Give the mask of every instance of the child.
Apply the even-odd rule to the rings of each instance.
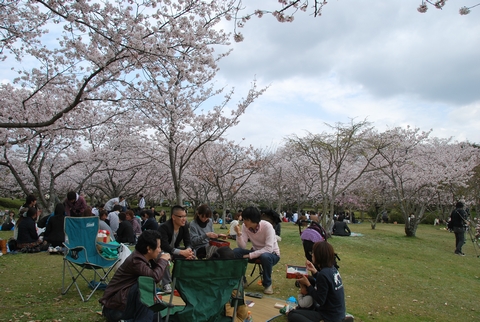
[[[228,238],[235,240],[236,240],[237,232],[240,231],[241,231],[241,226],[240,222],[242,219],[241,212],[235,213],[233,219],[230,224],[230,228]]]
[[[295,286],[300,288],[300,291],[297,297],[297,300],[298,304],[297,309],[307,309],[311,310],[315,309],[315,303],[312,296],[308,295],[308,291],[306,286],[296,281]],[[311,285],[315,285],[315,279],[311,276],[307,276],[308,280],[310,281]]]

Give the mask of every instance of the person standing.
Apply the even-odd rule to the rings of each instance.
[[[235,257],[238,258],[259,259],[263,268],[263,275],[262,282],[265,294],[273,294],[272,281],[271,277],[273,266],[277,264],[280,259],[280,250],[278,246],[276,235],[273,227],[270,222],[261,219],[261,214],[258,208],[252,206],[247,208],[242,212],[243,222],[241,231],[237,228],[237,245],[240,247],[234,249]],[[248,240],[250,240],[252,244],[252,249],[246,249]]]
[[[139,211],[140,211],[144,210],[145,206],[145,199],[143,194],[140,194],[139,196],[140,198],[138,204]]]
[[[456,209],[453,210],[450,217],[452,222],[453,230],[455,237],[455,251],[454,253],[460,256],[464,256],[466,255],[462,252],[462,248],[465,243],[465,232],[468,221],[467,220],[468,216],[467,212],[463,209],[464,207],[464,203],[460,201],[456,203]]]
[[[87,208],[87,204],[84,198],[76,193],[75,191],[69,191],[66,198],[64,202],[66,216],[78,217],[82,217],[86,208]]]

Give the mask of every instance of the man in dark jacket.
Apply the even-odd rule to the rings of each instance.
[[[177,205],[172,207],[171,218],[164,223],[160,225],[158,229],[161,235],[162,247],[163,251],[170,254],[175,258],[194,259],[195,255],[191,247],[189,230],[187,224],[187,215],[185,209],[181,206]],[[168,270],[162,279],[163,292],[169,293],[172,291],[170,283],[171,283],[171,278],[170,273]],[[180,249],[180,244],[183,240],[184,248]]]
[[[144,210],[140,212],[140,216],[142,219],[143,220],[142,225],[142,231],[149,230],[157,230],[158,228],[158,224],[156,220],[153,212],[149,210]]]
[[[99,301],[103,306],[102,314],[110,322],[123,320],[144,321],[153,321],[155,313],[141,302],[138,287],[138,276],[148,276],[153,278],[157,284],[167,270],[168,272],[168,262],[171,254],[161,253],[161,244],[159,231],[147,230],[140,235],[134,251],[124,262],[118,269],[108,285],[102,297]]]
[[[453,228],[453,231],[455,235],[455,244],[456,248],[454,253],[461,256],[465,256],[466,255],[462,252],[462,248],[465,243],[465,232],[467,224],[467,220],[468,214],[463,208],[464,206],[463,202],[456,202],[456,209],[452,211],[451,215],[451,219]]]

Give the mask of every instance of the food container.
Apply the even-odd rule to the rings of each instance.
[[[230,246],[230,242],[224,240],[216,239],[211,238],[209,242],[209,245],[219,247],[223,247],[227,246],[228,247]]]
[[[298,274],[302,274],[303,275],[308,276],[308,274],[307,270],[305,266],[287,265],[286,266],[286,278],[291,279],[296,279]]]

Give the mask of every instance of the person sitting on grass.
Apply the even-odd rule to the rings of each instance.
[[[29,207],[26,213],[26,216],[17,222],[18,226],[17,249],[24,253],[34,253],[47,250],[49,245],[46,241],[40,240],[37,232],[36,225],[36,221],[38,216],[40,212],[34,207]]]
[[[351,235],[351,231],[346,222],[342,221],[336,221],[333,227],[333,235],[338,236],[349,236]]]
[[[138,276],[145,276],[152,277],[158,284],[168,267],[168,262],[170,259],[170,254],[166,253],[161,253],[161,245],[160,232],[153,230],[145,230],[139,237],[135,249],[118,269],[108,284],[104,293],[99,302],[103,305],[102,314],[110,322],[116,322],[121,320],[142,321],[156,321],[154,312],[141,302],[138,284]]]
[[[340,274],[335,267],[335,253],[333,247],[326,241],[314,243],[312,254],[313,263],[307,260],[306,265],[307,270],[311,272],[316,281],[313,285],[306,275],[299,274],[297,282],[307,288],[307,293],[312,296],[315,301],[319,306],[316,310],[310,310],[296,309],[288,312],[288,322],[301,322],[310,321],[314,322],[321,321],[337,322],[346,321],[351,321],[346,319],[346,314],[344,288]]]
[[[295,285],[296,287],[300,288],[299,293],[297,296],[297,300],[298,304],[297,309],[303,309],[314,310],[315,308],[315,303],[312,296],[308,294],[308,290],[306,285],[305,284],[301,284],[297,281],[296,280]],[[311,276],[306,276],[312,286],[315,284],[315,279]]]
[[[55,208],[53,215],[49,218],[47,222],[46,227],[44,234],[44,240],[50,243],[52,247],[63,247],[63,243],[65,240],[64,224],[65,218],[65,209],[63,203],[58,203]]]
[[[261,214],[258,208],[252,206],[247,208],[242,212],[243,222],[241,231],[237,228],[237,245],[240,247],[234,249],[235,257],[238,258],[259,259],[263,268],[262,286],[263,285],[265,294],[273,294],[272,281],[271,277],[273,266],[277,264],[280,259],[280,253],[274,228],[270,223],[261,219]],[[252,244],[252,249],[246,249],[248,240],[250,240]]]
[[[131,244],[135,244],[136,237],[133,230],[133,227],[130,221],[127,220],[127,217],[125,212],[120,212],[118,216],[119,218],[119,226],[116,235],[116,240],[118,243]]]

